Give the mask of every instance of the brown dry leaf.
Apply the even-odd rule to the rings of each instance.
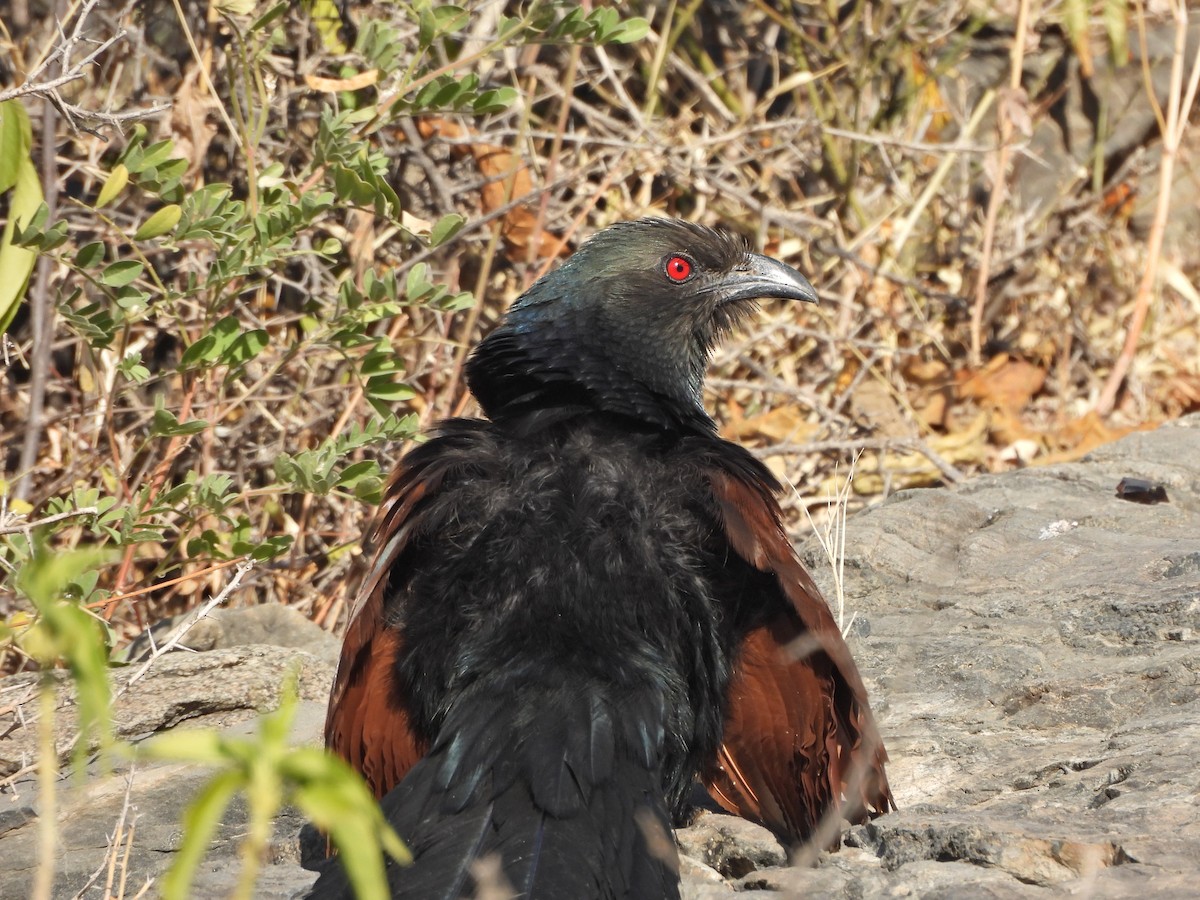
[[[1200,375],[1180,372],[1168,380],[1167,395],[1178,407],[1178,414],[1182,415],[1200,409]]]
[[[986,457],[988,436],[991,425],[991,416],[981,411],[972,419],[951,433],[930,438],[928,442],[930,448],[946,461],[955,464],[981,464]]]
[[[739,433],[741,423],[745,417],[744,408],[734,396],[727,396],[721,410],[720,421],[724,424],[720,425],[722,435],[728,436]]]
[[[845,358],[843,366],[837,375],[834,387],[835,394],[840,395],[849,389],[860,369],[860,362],[858,358],[853,356]]]
[[[902,450],[864,454],[855,471],[853,486],[855,493],[862,496],[877,496],[886,489],[892,491],[911,488],[934,486],[944,481],[944,475],[923,452]],[[989,415],[980,412],[971,422],[956,432],[927,439],[930,449],[945,461],[955,465],[979,466],[988,454]],[[836,491],[843,476],[832,474],[822,482],[820,490],[825,492]]]
[[[913,434],[913,427],[897,400],[890,385],[877,378],[866,378],[853,392],[850,399],[850,408],[855,417],[869,426],[875,437],[907,437]]]
[[[1053,450],[1035,460],[1038,465],[1076,461],[1099,446],[1109,443],[1135,431],[1152,430],[1162,424],[1157,421],[1146,422],[1133,426],[1112,427],[1105,423],[1102,417],[1093,410],[1080,418],[1069,421],[1056,431],[1048,432],[1043,436],[1044,443]]]
[[[806,440],[816,433],[818,426],[806,420],[796,408],[791,406],[782,406],[750,417],[743,417],[739,414],[729,417],[720,432],[728,440],[743,440],[761,437],[774,442],[798,442]]]
[[[482,213],[487,214],[505,208],[514,202],[533,193],[534,187],[529,168],[507,148],[481,141],[463,145],[452,145],[452,151],[458,155],[469,153],[473,157],[480,172],[488,180],[481,189]],[[537,233],[537,214],[530,204],[516,204],[501,219],[501,230],[507,257],[514,262],[565,256],[569,252],[561,238],[544,229]],[[418,124],[419,133],[426,138],[437,136],[457,140],[475,136],[475,132],[457,123],[439,118],[424,118]]]
[[[989,431],[993,443],[1011,449],[1021,446],[1034,447],[1043,452],[1022,452],[1018,455],[1026,464],[1041,465],[1076,461],[1099,446],[1116,440],[1136,430],[1146,430],[1157,426],[1157,422],[1128,427],[1111,427],[1094,411],[1066,422],[1057,428],[1041,431],[1028,427],[1018,416],[1002,410],[996,410],[989,415]]]
[[[1004,87],[998,93],[998,114],[1009,119],[1013,126],[1022,136],[1029,137],[1033,132],[1033,118],[1032,109],[1029,97],[1023,87],[1015,89]]]
[[[938,73],[931,71],[927,61],[927,54],[922,50],[914,50],[908,56],[909,74],[916,89],[915,96],[921,110],[932,113],[927,120],[928,124],[923,134],[917,136],[926,141],[937,142],[942,141],[944,129],[955,121],[950,112],[954,105],[946,101],[942,94]],[[920,121],[924,117],[914,110],[910,121]]]
[[[1024,408],[1043,386],[1046,378],[1046,371],[1023,360],[1010,358],[1004,353],[994,358],[982,369],[973,373],[962,369],[955,375],[958,382],[956,393],[960,399],[976,399],[983,405],[990,405],[1013,414]]]
[[[1044,435],[1026,426],[1020,417],[1013,411],[997,408],[986,413],[989,418],[989,431],[993,443],[999,446],[1008,447],[1018,442],[1032,440],[1043,446],[1045,445]]]
[[[902,370],[906,380],[924,385],[935,384],[940,387],[949,380],[950,371],[946,363],[939,359],[926,360],[914,358],[903,365]]]
[[[1135,183],[1128,181],[1122,181],[1113,186],[1103,195],[1100,210],[1105,215],[1122,222],[1127,222],[1134,212],[1139,197]]]
[[[205,89],[200,86],[200,70],[198,66],[192,66],[181,81],[172,99],[171,114],[159,131],[161,137],[170,137],[174,142],[174,154],[188,161],[188,176],[196,176],[207,161],[208,148],[218,129],[207,121],[207,113],[215,107],[215,102]]]
[[[373,264],[375,257],[375,243],[376,239],[375,218],[372,212],[357,209],[351,211],[348,221],[350,228],[350,237],[347,243],[347,250],[353,264],[355,283],[361,287],[367,269]]]
[[[773,455],[763,458],[763,463],[780,484],[789,484],[787,468],[788,468],[788,458],[781,455]]]
[[[327,92],[354,91],[376,84],[379,77],[379,70],[372,69],[347,78],[328,78],[309,74],[304,76],[307,86],[316,91]]]
[[[944,361],[936,359],[932,360],[912,359],[903,366],[903,374],[907,382],[917,390],[910,392],[909,400],[920,424],[924,430],[945,428],[951,397],[949,386],[953,380],[948,366]]]
[[[914,399],[913,406],[917,418],[923,429],[928,430],[945,428],[947,414],[949,407],[949,398],[946,390],[940,390],[918,399]]]

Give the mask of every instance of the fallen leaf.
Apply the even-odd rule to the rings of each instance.
[[[461,156],[469,153],[486,180],[481,190],[482,212],[487,214],[506,209],[501,218],[501,232],[507,257],[514,262],[565,256],[569,251],[561,238],[544,229],[537,230],[537,215],[531,203],[520,203],[520,199],[533,195],[534,187],[528,166],[505,147],[480,141],[450,145],[452,153]],[[475,132],[455,122],[440,118],[431,117],[420,120],[418,130],[424,138],[438,136],[457,141],[477,136]]]
[[[309,74],[305,76],[305,83],[314,90],[331,93],[336,92],[358,90],[378,83],[379,73],[378,69],[371,69],[346,78],[330,78]]]
[[[729,417],[720,432],[728,440],[743,440],[761,437],[774,442],[785,442],[792,443],[804,441],[816,433],[818,426],[806,420],[795,406],[781,406],[747,418],[736,415]]]
[[[898,402],[891,386],[878,378],[867,377],[852,392],[849,405],[854,416],[868,426],[876,437],[910,437],[914,432],[913,426]]]
[[[202,165],[207,161],[209,145],[217,133],[217,128],[208,122],[208,113],[216,107],[216,103],[200,82],[201,74],[198,66],[191,66],[172,97],[170,116],[159,130],[160,137],[170,137],[174,143],[173,154],[188,161],[187,177],[196,179],[200,174]]]
[[[1024,408],[1043,387],[1047,373],[1039,367],[1020,359],[1011,359],[1004,353],[992,359],[983,369],[973,372],[962,370],[956,374],[958,399],[975,399],[982,405],[990,405],[1013,414]]]
[[[1090,411],[1086,415],[1069,421],[1059,428],[1045,433],[1043,437],[1050,451],[1036,459],[1036,464],[1041,465],[1076,461],[1103,444],[1110,443],[1135,431],[1154,430],[1160,423],[1156,421],[1141,423],[1134,426],[1111,427],[1096,411]]]

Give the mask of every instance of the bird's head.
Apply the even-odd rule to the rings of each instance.
[[[496,329],[478,345],[468,365],[468,384],[488,416],[497,421],[529,416],[552,417],[565,411],[596,409],[637,419],[658,428],[713,427],[700,399],[704,372],[714,344],[761,299],[818,300],[812,285],[798,272],[770,258],[750,252],[743,240],[686,221],[644,219],[614,225],[593,236],[561,267],[543,277],[515,302]]]

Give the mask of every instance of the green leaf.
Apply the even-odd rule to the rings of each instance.
[[[390,402],[400,402],[411,399],[415,396],[415,392],[410,386],[398,381],[394,381],[390,375],[369,377],[366,388],[366,392],[369,397]]]
[[[256,545],[250,547],[246,555],[259,562],[266,561],[287,552],[291,548],[293,541],[293,535],[276,535]]]
[[[1128,62],[1129,58],[1127,17],[1129,13],[1129,6],[1126,0],[1104,0],[1102,18],[1111,46],[1111,55],[1114,63],[1118,66],[1125,66]]]
[[[305,450],[293,456],[285,453],[276,458],[274,462],[275,473],[280,480],[305,492],[325,495],[332,489],[336,483],[332,473],[336,461],[336,454],[333,447],[326,443],[316,450]]]
[[[459,99],[469,88],[463,82],[451,79],[440,87],[429,101],[428,105],[433,108],[443,108],[456,106]]]
[[[403,372],[405,368],[404,360],[392,351],[385,338],[382,345],[373,350],[364,357],[360,369],[361,374],[367,377]]]
[[[133,286],[125,286],[117,289],[116,294],[116,303],[118,307],[128,313],[134,314],[143,311],[149,306],[150,294]]]
[[[139,169],[139,173],[145,173],[149,170],[169,163],[171,153],[173,149],[173,143],[169,138],[158,142],[145,149],[142,155]],[[186,161],[180,160],[184,163],[186,168]]]
[[[408,302],[418,302],[434,291],[434,287],[428,279],[428,267],[424,262],[415,264],[410,270],[407,276],[405,293]]]
[[[141,352],[133,351],[123,358],[118,367],[118,372],[131,381],[139,385],[149,380],[151,376],[149,369],[141,363]]]
[[[588,18],[592,25],[594,36],[599,43],[607,41],[609,35],[619,26],[619,14],[616,9],[602,7],[595,10]]]
[[[430,238],[430,247],[439,247],[460,231],[467,221],[464,217],[455,213],[451,213],[440,218],[431,229]]]
[[[98,280],[101,284],[112,287],[121,287],[130,284],[140,276],[144,270],[142,263],[134,260],[122,260],[110,264],[99,276]]]
[[[77,742],[75,760],[80,765],[87,753],[90,738],[106,748],[111,744],[110,695],[106,669],[107,647],[96,620],[68,597],[80,594],[79,585],[96,582],[88,576],[105,564],[111,554],[94,548],[64,552],[46,548],[40,537],[36,537],[32,557],[17,571],[16,589],[32,602],[38,613],[37,625],[23,636],[22,645],[44,668],[50,668],[60,659],[66,661],[76,687],[76,698],[81,728],[86,739]]]
[[[207,852],[216,829],[235,794],[243,782],[242,774],[234,769],[217,774],[202,790],[189,807],[183,819],[183,832],[186,837],[181,843],[174,862],[162,882],[163,897],[169,900],[187,900],[191,895],[191,885],[196,869]]]
[[[456,312],[472,308],[475,304],[475,297],[469,290],[452,295],[448,295],[435,301],[432,305],[437,309],[452,312]]]
[[[162,235],[172,231],[179,222],[182,210],[178,204],[170,204],[159,209],[152,215],[138,228],[133,237],[134,240],[148,240]]]
[[[220,362],[231,366],[242,365],[255,357],[269,345],[269,335],[265,330],[258,329],[239,334],[220,356]]]
[[[28,158],[32,145],[32,135],[31,128],[25,108],[14,99],[0,104],[0,193],[6,192],[18,182],[23,164],[23,157]]]
[[[254,21],[249,30],[254,32],[263,30],[287,11],[290,5],[288,2],[279,2],[270,8],[257,19]],[[341,53],[345,51],[343,50],[333,52]]]
[[[472,111],[479,116],[503,111],[509,108],[518,97],[517,91],[511,87],[501,87],[501,88],[484,91],[476,97],[472,104]]]
[[[321,39],[324,50],[333,55],[341,55],[346,53],[346,47],[340,38],[341,18],[338,6],[335,0],[310,0],[307,4],[311,18]],[[281,6],[288,6],[284,2]]]
[[[648,19],[637,17],[622,22],[607,34],[606,40],[617,43],[631,43],[642,39],[648,34],[650,26]]]
[[[381,850],[402,864],[411,863],[411,855],[386,820],[362,779],[341,759],[313,748],[300,748],[289,753],[282,762],[285,778],[297,784],[292,800],[315,825],[330,834],[359,898],[385,898],[389,897]]]
[[[173,485],[173,486],[165,490],[159,496],[155,502],[155,509],[171,510],[186,499],[193,489],[193,485],[187,482]]]
[[[35,248],[42,238],[42,234],[48,220],[49,212],[47,204],[43,201],[37,204],[28,220],[14,227],[13,244]]]
[[[219,765],[225,760],[225,747],[220,735],[217,731],[209,729],[191,729],[164,732],[149,739],[139,748],[139,752],[158,760],[171,760],[206,765]]]
[[[114,166],[95,200],[95,208],[99,209],[111,203],[125,188],[129,180],[129,170],[124,164],[120,163]]]
[[[231,315],[223,318],[214,325],[209,334],[196,343],[204,343],[208,349],[201,358],[208,362],[217,362],[232,346],[241,332],[240,323],[236,317]]]
[[[381,476],[381,470],[376,460],[364,460],[352,464],[343,469],[338,480],[339,486],[351,486],[361,478],[370,476],[377,477]]]
[[[205,335],[198,339],[186,349],[182,355],[180,362],[181,367],[185,369],[190,368],[203,361],[212,362],[217,358],[218,353],[216,349],[217,341],[216,337],[210,333]]]
[[[32,142],[30,124],[23,106],[15,99],[0,104],[0,192],[13,189],[8,201],[7,221],[0,241],[0,334],[4,333],[16,314],[20,301],[24,296],[37,255],[35,251],[17,245],[14,240],[18,219],[32,219],[42,205],[43,193],[30,153]]]
[[[460,6],[445,5],[432,9],[436,30],[440,35],[447,34],[460,30],[466,25],[469,19],[469,12]]]
[[[436,36],[436,29],[437,25],[436,20],[431,11],[427,6],[418,10],[418,45],[419,49],[424,50],[428,48]]]
[[[206,429],[209,424],[204,420],[196,419],[181,423],[173,413],[162,407],[157,407],[152,417],[150,433],[151,437],[168,436],[186,436],[198,433]]]
[[[88,244],[78,250],[74,258],[74,263],[78,268],[85,269],[89,269],[93,267],[103,260],[105,253],[105,246],[103,242],[97,241]]]

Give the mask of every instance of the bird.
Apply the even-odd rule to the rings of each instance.
[[[683,220],[650,218],[619,222],[597,232],[560,266],[534,282],[472,351],[464,372],[483,416],[447,419],[397,465],[364,543],[370,561],[348,622],[327,714],[326,746],[363,775],[414,858],[410,866],[387,863],[393,897],[454,899],[475,896],[495,876],[511,897],[675,899],[681,889],[671,827],[689,821],[697,780],[725,810],[763,824],[792,845],[818,836],[823,819],[862,821],[896,808],[885,771],[887,757],[862,678],[828,607],[786,535],[774,475],[745,448],[721,437],[702,400],[705,372],[716,344],[766,300],[818,301],[810,281],[788,265],[751,251],[744,238]],[[318,878],[312,898],[351,897],[346,876],[335,863]]]

